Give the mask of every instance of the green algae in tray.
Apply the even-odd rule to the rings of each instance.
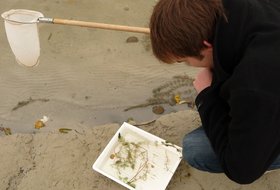
[[[167,186],[178,166],[182,158],[182,149],[177,146],[158,137],[127,123],[123,123],[123,124],[116,133],[105,148],[93,165],[94,170],[113,180],[131,190],[164,190]]]

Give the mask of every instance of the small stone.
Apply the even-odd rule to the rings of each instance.
[[[129,11],[129,7],[124,7],[125,12],[126,11]]]
[[[136,124],[135,120],[131,117],[129,118],[128,118],[126,122],[132,125],[135,125]]]
[[[163,107],[159,105],[155,106],[154,105],[152,109],[153,113],[160,115],[159,114],[165,113],[163,112],[165,111]]]
[[[115,154],[111,154],[110,157],[110,159],[114,159],[115,158]]]
[[[133,36],[131,36],[127,38],[126,42],[129,43],[137,43],[139,41],[137,37]]]

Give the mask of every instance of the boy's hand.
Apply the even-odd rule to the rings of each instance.
[[[212,79],[212,73],[210,69],[209,68],[205,68],[201,70],[197,75],[193,83],[194,87],[199,94],[202,90],[203,90],[211,85]]]

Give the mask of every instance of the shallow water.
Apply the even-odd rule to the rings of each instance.
[[[152,90],[169,81],[176,75],[188,75],[193,76],[198,71],[181,64],[173,65],[161,64],[152,55],[148,35],[123,32],[46,24],[39,24],[41,48],[40,64],[33,68],[27,68],[17,64],[11,51],[5,35],[4,26],[0,27],[0,39],[1,43],[0,50],[0,127],[9,127],[14,132],[35,132],[34,123],[45,115],[50,118],[45,127],[41,131],[50,130],[61,127],[72,127],[80,125],[94,126],[109,123],[121,123],[132,117],[137,123],[151,120],[160,117],[152,112],[151,106],[134,109],[126,112],[122,111],[128,107],[143,103],[154,94]],[[100,1],[94,0],[59,0],[50,2],[45,0],[32,0],[26,1],[14,0],[1,2],[0,13],[11,9],[22,8],[40,11],[47,17],[63,18],[134,26],[147,27],[154,1],[143,0],[138,2],[126,0],[104,0]],[[187,105],[174,106],[164,105],[165,113],[185,109]],[[139,41],[129,43],[125,41],[131,36],[136,37]],[[20,103],[26,103],[22,107]]]

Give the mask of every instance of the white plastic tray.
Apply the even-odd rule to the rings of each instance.
[[[167,186],[178,166],[182,158],[182,148],[181,148],[158,137],[138,128],[127,123],[123,123],[123,124],[110,141],[104,150],[97,159],[93,165],[94,170],[113,180],[131,190],[164,190]]]

